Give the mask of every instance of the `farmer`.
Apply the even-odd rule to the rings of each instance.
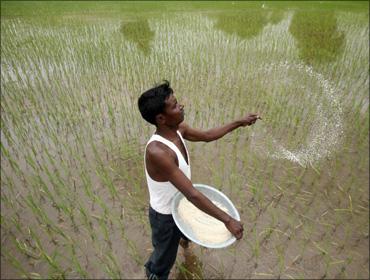
[[[164,83],[143,93],[138,100],[138,106],[143,119],[156,126],[156,130],[148,142],[145,151],[145,171],[150,198],[149,219],[152,231],[152,242],[154,250],[145,265],[147,278],[152,279],[167,279],[172,267],[175,262],[179,243],[186,249],[189,241],[178,229],[171,214],[171,201],[177,191],[182,192],[186,198],[198,208],[224,223],[227,229],[238,239],[242,238],[243,232],[243,225],[213,204],[208,198],[194,188],[191,181],[190,162],[189,155],[184,140],[209,142],[220,138],[237,128],[254,124],[259,117],[255,114],[249,114],[245,117],[222,126],[205,131],[192,128],[184,122],[184,106],[178,102],[168,81],[164,81]]]

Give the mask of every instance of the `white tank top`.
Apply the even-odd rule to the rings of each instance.
[[[176,145],[172,142],[159,135],[155,134],[150,138],[145,148],[144,159],[145,172],[149,191],[150,199],[150,206],[156,211],[162,214],[171,214],[171,203],[173,198],[178,191],[178,190],[170,181],[160,182],[156,181],[151,178],[147,171],[145,157],[146,153],[146,149],[149,143],[156,141],[160,142],[168,146],[172,150],[176,153],[180,170],[185,174],[185,176],[191,179],[190,162],[189,154],[184,141],[180,132],[178,130],[177,132],[184,146],[187,154],[189,165],[187,163],[181,152]]]

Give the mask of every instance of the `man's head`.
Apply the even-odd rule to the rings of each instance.
[[[171,87],[169,82],[165,80],[164,83],[149,90],[143,93],[140,97],[138,101],[138,106],[141,114],[144,119],[150,123],[156,125],[165,123],[169,125],[178,124],[177,122],[180,122],[184,119],[183,106],[178,104],[176,99],[173,95],[173,91]]]

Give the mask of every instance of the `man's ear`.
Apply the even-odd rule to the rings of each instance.
[[[157,115],[156,118],[156,123],[159,124],[164,124],[165,122],[165,116],[161,113]]]

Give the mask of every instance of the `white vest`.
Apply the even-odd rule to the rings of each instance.
[[[157,141],[162,143],[168,146],[172,150],[176,153],[180,170],[185,174],[185,176],[191,179],[190,162],[189,154],[184,141],[180,132],[178,130],[177,132],[184,146],[187,154],[189,165],[187,163],[181,152],[176,145],[172,142],[159,135],[155,134],[150,138],[145,148],[144,159],[145,171],[150,198],[150,206],[156,211],[162,214],[171,214],[171,203],[173,198],[178,191],[178,189],[171,183],[169,181],[161,182],[156,181],[151,178],[147,171],[145,162],[146,149],[149,143],[153,141]]]

